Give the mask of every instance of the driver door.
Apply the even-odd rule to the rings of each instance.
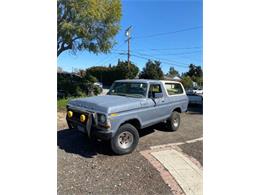
[[[151,83],[149,87],[148,96],[144,103],[143,101],[142,107],[145,108],[142,114],[143,121],[148,125],[155,123],[156,123],[161,120],[161,119],[164,115],[163,108],[162,104],[164,103],[164,96],[160,97],[158,96],[162,95],[162,88],[161,84],[157,83]]]

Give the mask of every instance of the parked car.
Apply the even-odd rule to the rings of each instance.
[[[100,87],[102,90],[103,88],[103,84],[99,82],[95,82],[94,85]]]
[[[188,92],[186,93],[189,99],[189,104],[197,104],[202,105],[203,103],[203,94],[194,93]]]
[[[198,94],[203,94],[203,89],[201,88],[197,88],[199,89],[195,89],[194,88],[193,93]]]
[[[76,99],[70,101],[67,106],[67,115],[66,117],[69,128],[75,128],[91,137],[95,137],[104,140],[110,140],[110,146],[114,153],[119,154],[126,154],[132,152],[137,146],[139,139],[139,131],[144,128],[164,121],[170,131],[176,131],[180,125],[180,113],[187,111],[188,102],[188,98],[184,89],[180,82],[172,81],[146,80],[139,79],[137,80],[119,80],[113,83],[107,95]]]
[[[190,93],[195,94],[203,94],[203,89],[202,88],[198,88],[194,87],[194,88],[189,89],[185,92],[188,94],[192,94]]]

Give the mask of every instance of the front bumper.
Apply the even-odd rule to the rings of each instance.
[[[98,138],[102,140],[107,140],[112,138],[112,133],[111,131],[100,127],[100,128],[96,126],[92,123],[93,119],[91,118],[87,121],[83,123],[77,120],[66,117],[67,123],[70,129],[71,128],[75,128],[81,131],[83,131],[83,133],[85,133],[90,137],[94,137]]]
[[[97,129],[93,127],[91,130],[91,136],[102,140],[108,140],[112,138],[112,132],[110,131],[106,131],[98,129]]]

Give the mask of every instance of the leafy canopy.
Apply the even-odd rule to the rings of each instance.
[[[139,69],[136,65],[131,62],[130,62],[129,67],[128,69],[128,65],[127,61],[121,61],[119,60],[117,64],[118,65],[112,66],[110,65],[109,67],[103,66],[94,66],[90,68],[87,69],[86,72],[95,77],[101,82],[105,85],[111,85],[115,80],[126,79],[132,79],[136,77],[138,75]]]
[[[196,82],[199,86],[203,86],[203,71],[201,67],[202,66],[197,66],[193,64],[190,64],[189,67],[188,73],[187,71],[184,75],[185,76],[189,76],[192,80],[192,81]]]
[[[115,43],[113,37],[116,35],[120,28],[119,24],[121,17],[121,0],[58,0],[57,3],[57,52],[58,57],[63,51],[70,50],[75,51],[87,50],[94,53],[105,52],[105,53],[109,51]]]
[[[162,63],[158,61],[154,61],[148,60],[148,61],[142,71],[140,75],[140,78],[143,79],[153,79],[157,80],[165,78],[164,77],[163,72],[160,66],[161,64]]]
[[[185,89],[189,89],[193,87],[193,83],[192,79],[188,76],[183,76],[182,79],[182,81],[181,81]]]
[[[169,72],[168,71],[167,76],[173,77],[178,76],[179,76],[179,72],[177,70],[176,71],[174,67],[170,67]]]
[[[189,70],[186,74],[187,76],[194,77],[202,77],[203,76],[203,72],[201,68],[201,66],[197,66],[193,64],[190,64],[189,66]]]
[[[117,66],[115,66],[115,68],[117,75],[121,75],[119,76],[120,78],[118,79],[134,79],[137,75],[139,71],[139,69],[136,65],[131,62],[129,64],[129,68],[128,66],[128,62],[126,61],[120,61],[119,59]]]

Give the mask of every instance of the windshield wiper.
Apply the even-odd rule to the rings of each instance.
[[[123,96],[127,96],[124,94],[119,93],[115,93],[111,95]]]
[[[129,94],[126,96],[137,98],[143,98],[144,96],[140,94]]]

